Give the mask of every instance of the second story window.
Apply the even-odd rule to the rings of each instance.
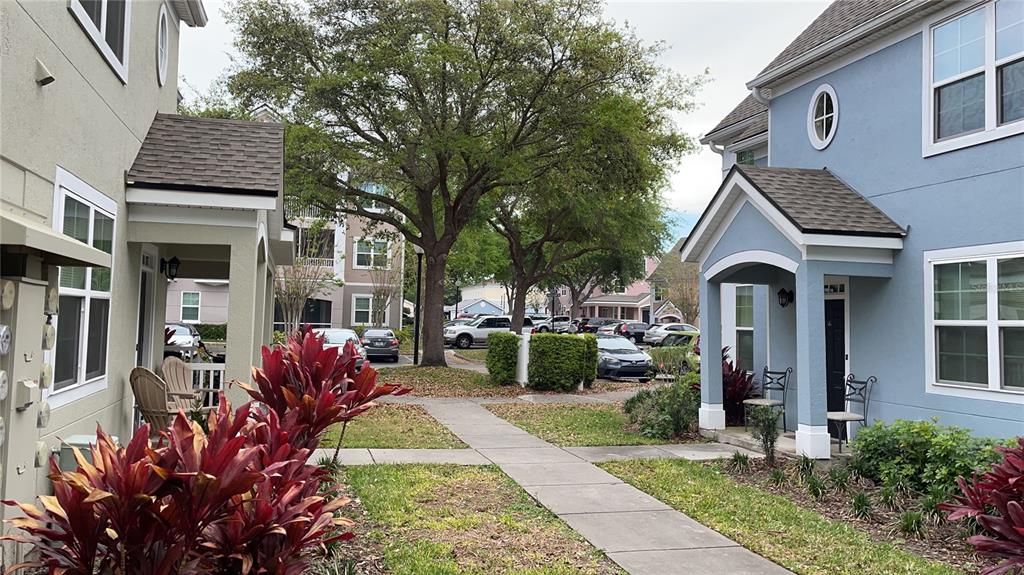
[[[839,114],[837,96],[831,85],[823,84],[817,88],[812,96],[808,111],[808,136],[813,148],[820,150],[826,148],[831,142],[836,132]]]
[[[130,20],[130,0],[69,0],[68,8],[122,82],[127,83],[128,43]]]
[[[355,267],[363,269],[375,268],[380,269],[386,269],[389,267],[388,248],[388,242],[386,241],[367,239],[360,239],[355,242]]]
[[[928,92],[926,103],[926,155],[978,143],[1024,131],[1024,65],[1024,0],[998,0],[946,19],[930,27],[927,38]]]

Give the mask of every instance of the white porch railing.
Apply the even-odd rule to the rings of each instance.
[[[225,387],[225,363],[203,363],[197,362],[185,364],[191,369],[193,376],[193,387],[203,399],[202,410],[206,412],[216,409],[219,403],[219,394]]]
[[[333,268],[334,266],[334,258],[312,257],[307,258],[303,258],[303,262],[305,265],[322,267]]]

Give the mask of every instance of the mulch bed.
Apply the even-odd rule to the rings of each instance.
[[[903,509],[891,510],[882,505],[878,496],[881,487],[869,480],[851,478],[848,490],[844,493],[831,488],[822,499],[816,500],[809,494],[806,485],[801,479],[794,463],[781,460],[777,463],[786,471],[789,481],[780,486],[769,480],[771,470],[763,460],[751,460],[748,469],[736,469],[727,464],[711,463],[707,465],[716,465],[733,480],[787,498],[803,508],[811,509],[830,519],[847,523],[869,534],[875,541],[892,543],[920,556],[943,563],[972,574],[997,563],[997,561],[976,555],[965,540],[968,535],[963,525],[958,522],[949,522],[943,519],[933,520],[926,517],[923,536],[919,538],[909,538],[900,533],[896,527],[900,514],[905,510],[915,510],[914,500],[904,500]],[[866,520],[855,517],[851,508],[851,498],[856,491],[863,491],[872,498],[872,516]]]

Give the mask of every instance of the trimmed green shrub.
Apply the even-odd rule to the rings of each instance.
[[[868,478],[891,485],[902,484],[918,492],[929,492],[936,488],[952,493],[956,488],[956,478],[960,476],[970,477],[975,470],[987,467],[1000,457],[994,448],[1002,443],[994,439],[973,437],[969,430],[961,427],[939,425],[935,419],[923,421],[897,420],[891,424],[880,422],[860,429],[852,445],[858,460],[859,472]]]
[[[529,358],[528,377],[530,387],[540,390],[565,391],[573,391],[586,382],[593,374],[596,378],[596,353],[592,365],[588,361],[588,338],[567,334],[542,333],[531,336],[529,347]],[[594,344],[596,350],[596,338]]]
[[[699,392],[685,378],[677,380],[670,385],[653,388],[643,389],[624,403],[624,410],[631,425],[639,433],[647,437],[666,439],[695,435],[697,431],[700,400]]]
[[[211,341],[226,341],[226,334],[227,324],[195,324],[194,326],[199,333],[200,337],[204,342]]]
[[[490,381],[495,385],[510,385],[515,383],[516,369],[520,336],[510,332],[495,332],[488,335],[488,345],[485,363],[490,377]]]
[[[583,386],[590,389],[597,377],[598,351],[597,340],[596,335],[587,333],[581,337],[584,341],[585,349],[583,360]]]
[[[759,441],[762,450],[765,456],[765,461],[769,467],[774,467],[776,459],[776,445],[779,434],[778,423],[780,412],[769,406],[754,406],[750,411],[750,424],[754,438]]]

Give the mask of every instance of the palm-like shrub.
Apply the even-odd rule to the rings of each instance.
[[[968,542],[982,555],[1002,559],[1001,563],[984,571],[984,575],[999,575],[1024,571],[1024,437],[1018,437],[1016,447],[996,447],[1003,459],[993,464],[989,470],[979,476],[976,472],[970,482],[961,477],[956,480],[963,495],[954,496],[954,502],[941,504],[937,507],[948,512],[948,520],[974,519],[985,533],[968,538]]]
[[[290,338],[287,348],[263,349],[264,368],[254,370],[255,387],[246,390],[263,405],[245,404],[233,412],[223,394],[217,410],[207,417],[208,432],[180,412],[155,446],[151,441],[149,425],[139,428],[127,446],[118,448],[102,429],[97,429],[98,443],[90,448],[91,461],[76,450],[77,470],[63,472],[52,458],[49,469],[55,495],[39,497],[42,508],[27,503],[3,502],[20,508],[26,516],[9,521],[23,532],[1,538],[31,544],[39,559],[14,568],[45,567],[51,572],[72,575],[113,572],[126,575],[192,573],[204,574],[253,573],[297,574],[305,571],[309,548],[352,537],[344,530],[352,522],[335,514],[348,500],[322,487],[326,472],[306,462],[328,426],[354,418],[371,407],[374,397],[408,392],[406,388],[376,385],[376,373],[368,367],[355,377],[352,344],[341,352],[323,347],[323,340],[307,330]]]

